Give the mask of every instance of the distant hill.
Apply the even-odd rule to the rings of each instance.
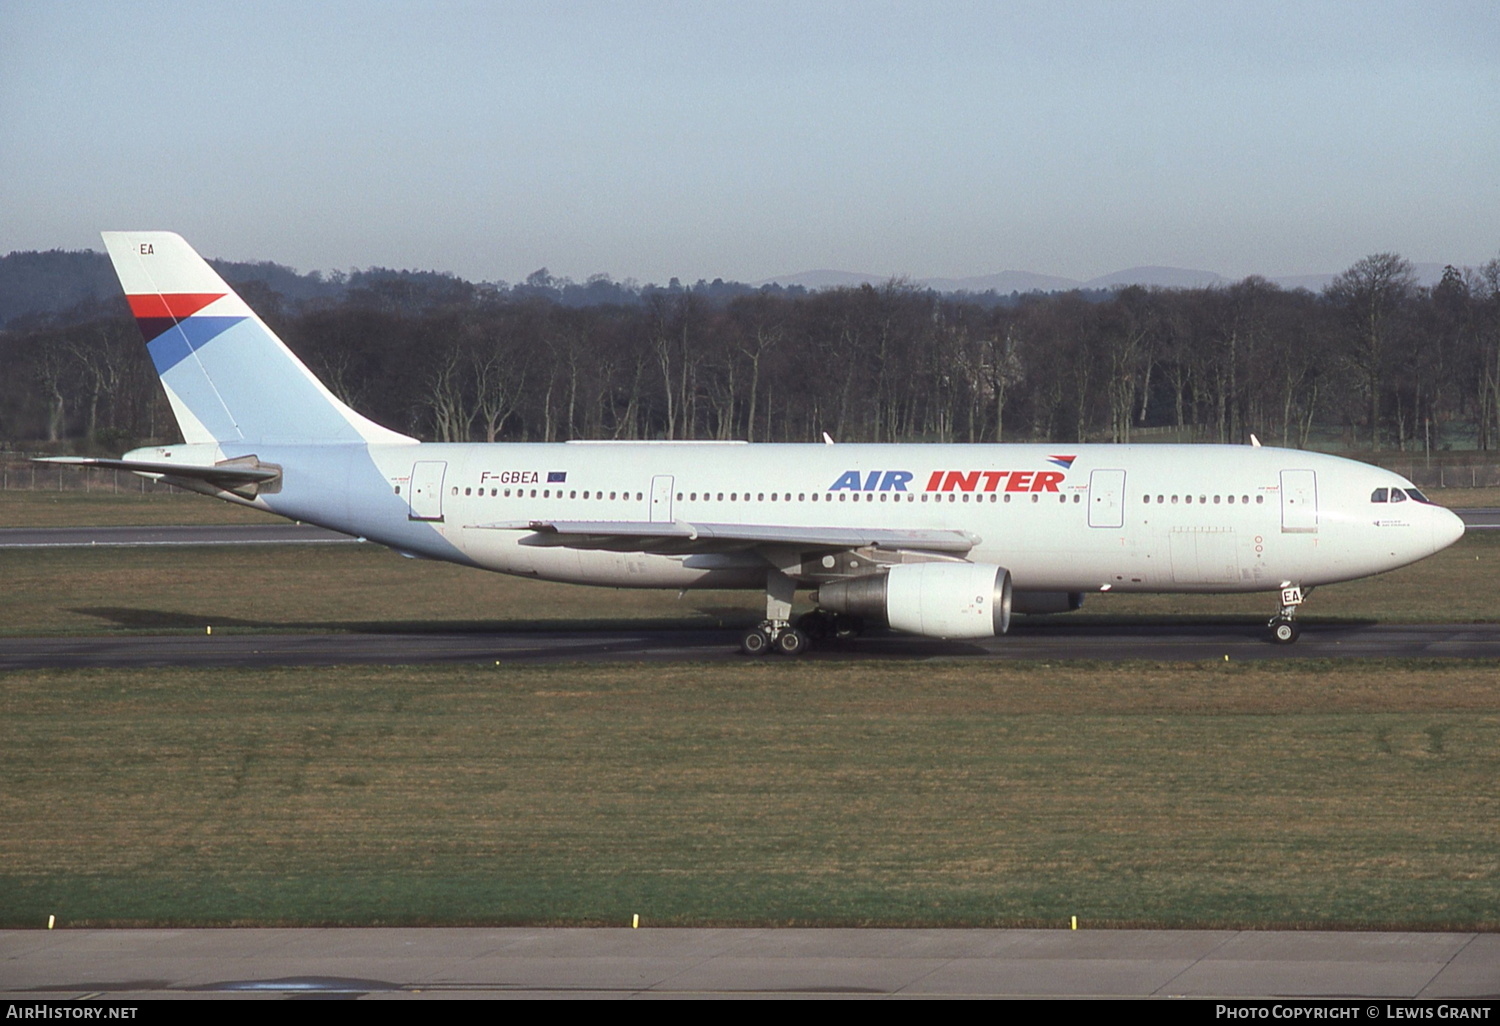
[[[97,251],[18,251],[0,257],[0,328],[33,317],[48,317],[77,309],[77,316],[95,316],[80,304],[122,304],[118,283],[106,255]],[[385,301],[397,301],[405,291],[426,299],[472,293],[476,287],[448,273],[373,268],[324,276],[318,270],[305,274],[272,262],[208,261],[231,284],[239,287],[259,285],[295,305],[318,299],[339,300],[353,293],[379,294]],[[1172,288],[1190,288],[1229,284],[1231,280],[1211,271],[1142,265],[1084,281],[1019,270],[962,278],[898,279],[917,287],[948,293],[1008,295],[1082,290],[1103,294],[1126,285]],[[757,289],[813,290],[868,285],[880,287],[893,279],[888,275],[821,269],[778,276],[752,286],[734,282],[700,282],[688,288],[707,298],[724,302]],[[546,280],[508,287],[512,295],[537,295],[570,306],[635,303],[662,289],[658,286],[614,282],[602,277],[581,284],[545,275]],[[1320,291],[1336,276],[1332,273],[1269,277],[1284,288]],[[1433,285],[1440,281],[1444,265],[1427,263],[1414,266],[1420,285]],[[684,288],[674,280],[666,292]]]
[[[964,292],[981,293],[991,291],[999,294],[1064,291],[1084,287],[1084,283],[1063,277],[1013,270],[1008,270],[995,274],[954,279],[944,278],[925,279],[922,284],[939,292]]]
[[[1158,266],[1138,266],[1091,279],[1086,283],[1086,287],[1096,289],[1108,289],[1132,285],[1169,288],[1203,288],[1225,283],[1225,279],[1215,272]]]
[[[1010,270],[990,275],[960,278],[904,279],[916,286],[946,293],[959,292],[981,293],[993,290],[997,294],[1083,290],[1107,290],[1132,285],[1168,288],[1197,288],[1231,284],[1236,281],[1212,271],[1148,265],[1135,267],[1092,278],[1086,281],[1024,271]],[[757,284],[790,286],[795,285],[810,289],[853,287],[865,284],[880,286],[891,280],[893,276],[828,269],[821,269],[773,277]],[[1267,277],[1271,281],[1287,289],[1303,288],[1315,292],[1320,291],[1338,275],[1332,273]],[[1414,264],[1418,285],[1431,286],[1439,282],[1445,265],[1433,263]]]

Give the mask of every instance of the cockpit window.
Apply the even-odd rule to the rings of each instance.
[[[1388,498],[1389,490],[1385,488],[1378,488],[1373,491],[1370,502],[1375,503],[1383,503],[1388,502]]]
[[[1406,496],[1401,488],[1391,488],[1390,501],[1393,503],[1402,502],[1406,501]]]
[[[1435,504],[1419,490],[1415,488],[1405,489],[1406,494],[1412,499],[1418,502],[1426,504]]]

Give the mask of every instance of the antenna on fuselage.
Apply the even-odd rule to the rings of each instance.
[[[1254,433],[1250,433],[1250,443],[1253,447],[1257,448],[1261,447],[1261,443]]]
[[[823,440],[826,445],[835,445],[834,439],[830,436],[828,432],[824,431],[822,435]]]

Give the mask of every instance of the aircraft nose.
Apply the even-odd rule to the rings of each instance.
[[[1437,552],[1455,543],[1465,534],[1465,526],[1463,520],[1450,510],[1439,507],[1432,510],[1436,514],[1432,520],[1432,552]]]

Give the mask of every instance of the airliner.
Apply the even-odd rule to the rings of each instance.
[[[135,449],[119,459],[57,457],[63,463],[124,469],[185,489],[369,539],[409,556],[551,581],[626,588],[763,590],[766,617],[740,639],[744,653],[798,655],[822,637],[856,635],[868,624],[939,639],[974,639],[1006,634],[1013,615],[1076,610],[1088,593],[1270,593],[1277,602],[1268,637],[1287,644],[1299,637],[1298,610],[1310,588],[1388,571],[1434,554],[1462,537],[1462,521],[1391,471],[1332,456],[1258,445],[918,444],[761,444],[674,441],[458,444],[424,443],[369,421],[332,394],[182,238],[169,232],[107,232],[102,237],[182,433],[184,443]],[[797,590],[811,590],[814,610],[791,619]]]

